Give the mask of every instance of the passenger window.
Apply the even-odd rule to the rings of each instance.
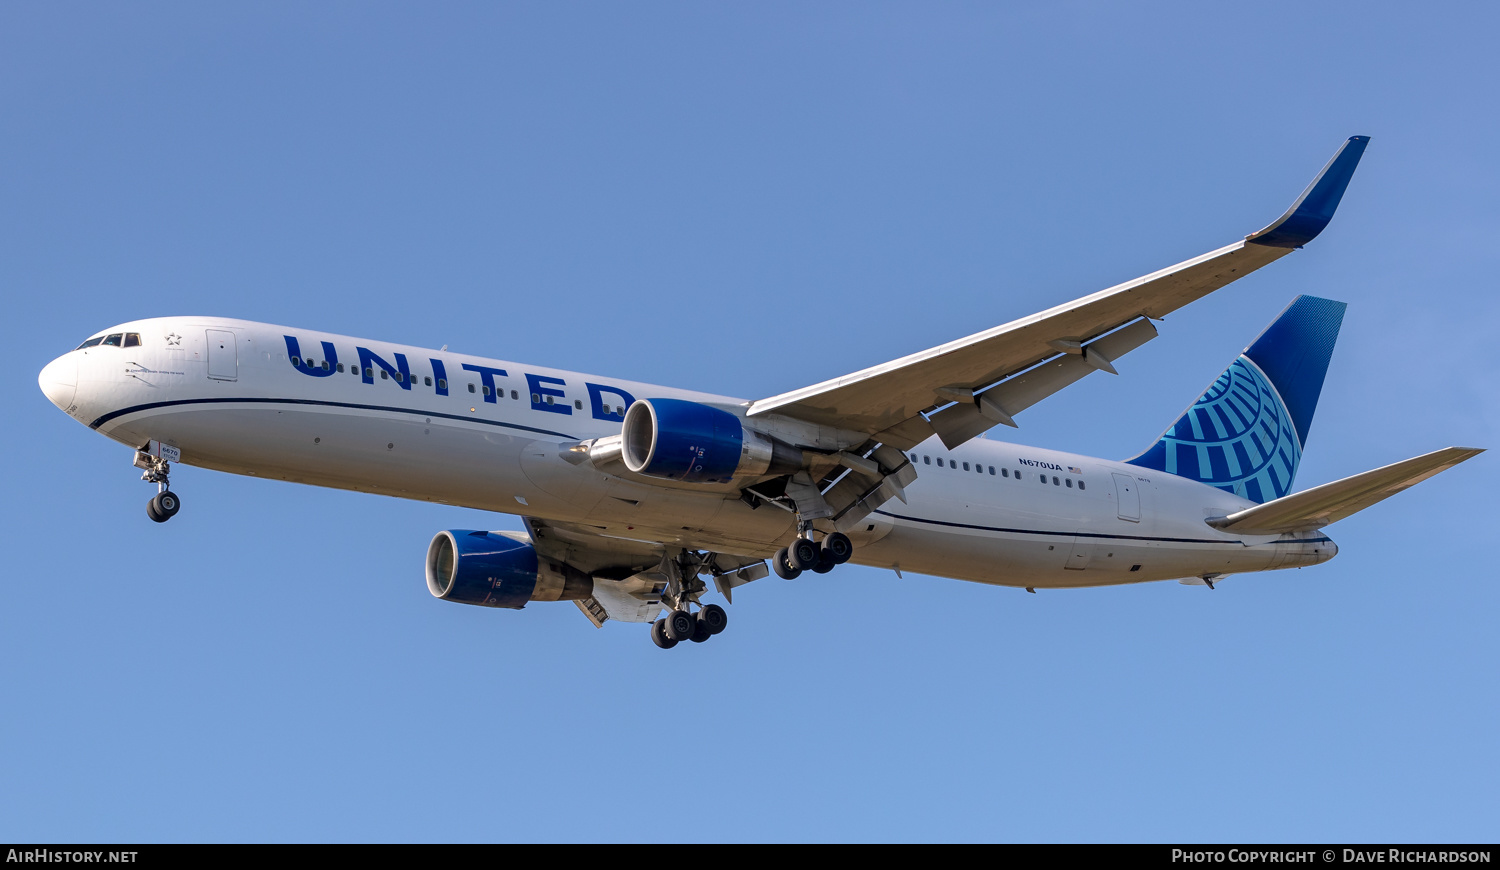
[[[301,367],[301,359],[296,356],[291,357],[291,362],[294,367]]]
[[[994,466],[989,466],[988,471],[989,475],[993,476],[996,474],[996,470]]]
[[[970,463],[966,462],[962,463],[963,470],[967,471],[970,470]]]
[[[938,456],[936,463],[938,467],[944,467],[944,462],[942,458]]]
[[[924,464],[931,464],[931,457],[927,455],[923,455],[923,460]]]
[[[472,382],[467,385],[469,393],[473,393],[476,391],[475,386]]]
[[[1001,476],[1007,478],[1010,476],[1008,469],[1002,467],[1001,472]],[[992,472],[993,474],[993,469]]]
[[[487,397],[491,394],[491,388],[487,385],[485,385],[482,390],[483,395]]]
[[[1085,486],[1084,481],[1080,480],[1078,482],[1078,490],[1084,490]]]
[[[365,377],[369,377],[373,378],[373,374],[374,370],[372,367],[365,367],[363,372]]]
[[[448,385],[447,384],[446,379],[439,378],[437,382],[439,390],[440,389],[446,390]]]
[[[540,403],[540,396],[536,393],[531,393],[531,400],[532,404],[536,404]]]
[[[1044,475],[1039,475],[1039,480],[1043,485],[1047,485],[1047,477]]]
[[[94,337],[96,338],[91,338],[80,344],[75,350],[79,350],[99,345],[103,341],[103,337]]]
[[[909,458],[913,464],[917,463],[918,459],[918,454],[912,454]]]
[[[337,365],[337,370],[340,374],[345,372],[345,366],[342,362]]]
[[[1066,484],[1067,488],[1072,488],[1073,486],[1073,482],[1071,479],[1067,479]]]
[[[1059,482],[1059,478],[1053,475],[1052,480],[1053,485],[1060,485]]]
[[[321,364],[321,368],[326,371],[328,371],[331,369],[330,364],[327,360],[323,360]]]
[[[405,378],[404,374],[400,372],[396,372],[393,378],[399,382],[403,382]]]
[[[386,380],[384,379],[389,379],[389,373],[382,368],[380,375],[381,379]]]
[[[136,333],[126,333],[124,340],[123,347],[134,347],[141,346],[140,334]]]
[[[554,397],[550,396],[546,396],[546,404],[550,405],[554,405]]]
[[[581,400],[575,400],[574,405],[576,410],[582,410],[582,404]]]
[[[117,347],[121,345],[122,338],[122,334],[111,334],[106,336],[102,343],[102,346],[110,346]]]
[[[429,376],[424,377],[424,386],[432,386],[432,378]]]
[[[518,391],[513,389],[510,394],[512,400],[518,400],[519,396]]]

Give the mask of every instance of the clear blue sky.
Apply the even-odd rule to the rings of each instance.
[[[440,528],[520,528],[515,518],[180,468],[181,516],[152,525],[129,450],[81,427],[47,403],[34,379],[43,364],[106,325],[152,315],[217,313],[756,398],[805,385],[1019,317],[1227,244],[1278,216],[1348,135],[1374,137],[1334,223],[1311,247],[1169,318],[1150,346],[1024,414],[1014,440],[1118,459],[1141,450],[1299,292],[1350,303],[1297,485],[1306,487],[1451,444],[1500,448],[1496,372],[1498,14],[1489,4],[1315,4],[1283,8],[1197,4],[327,4],[8,3],[0,7],[0,273],[13,375],[0,382],[10,459],[0,517],[0,840],[1497,840],[1497,457],[1491,453],[1329,529],[1343,553],[1317,569],[1238,576],[1211,590],[1169,584],[1038,594],[854,567],[791,583],[769,578],[740,591],[725,636],[664,654],[634,625],[594,630],[569,603],[502,613],[436,602],[420,575],[427,540]]]

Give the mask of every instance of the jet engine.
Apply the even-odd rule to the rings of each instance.
[[[426,559],[426,582],[431,594],[442,600],[475,605],[519,609],[531,601],[581,600],[591,597],[593,590],[593,578],[567,565],[540,557],[532,545],[515,533],[460,530],[438,532],[429,546]]]
[[[622,430],[622,458],[629,471],[648,476],[694,483],[729,483],[739,479],[793,473],[803,466],[802,451],[746,426],[741,418],[727,411],[699,403],[674,399],[646,399],[635,401],[626,412]]]

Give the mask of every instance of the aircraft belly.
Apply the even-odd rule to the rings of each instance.
[[[699,549],[714,550],[752,556],[767,556],[792,537],[794,521],[791,514],[766,507],[754,510],[732,495],[701,493],[645,485],[596,472],[601,479],[600,497],[592,503],[585,521],[613,533],[637,535]]]
[[[152,438],[181,448],[185,464],[252,476],[440,502],[508,513],[530,513],[519,500],[548,497],[521,475],[517,456],[528,439],[473,428],[432,423],[420,417],[401,419],[375,413],[255,407],[198,409],[179,407],[132,415],[110,430],[111,437],[138,445]]]
[[[893,532],[880,541],[856,550],[855,562],[994,585],[1061,588],[1112,585],[1266,569],[1277,554],[1273,548],[1246,546],[1238,538],[1187,522],[1165,522],[1161,515],[1161,495],[1149,480],[1142,480],[1140,509],[1135,520],[1120,519],[1110,493],[1098,496],[1048,487],[1019,487],[995,490],[1003,500],[999,504],[930,493],[913,486],[911,504],[890,503],[877,512],[894,520]]]
[[[538,500],[537,508],[552,515],[565,515],[570,519],[583,517],[604,496],[603,474],[586,464],[575,465],[562,460],[560,456],[569,442],[550,440],[535,440],[525,445],[520,452],[520,467],[527,480],[546,496]]]

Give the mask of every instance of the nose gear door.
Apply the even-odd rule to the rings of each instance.
[[[238,369],[237,364],[237,352],[234,333],[226,330],[207,329],[208,378],[220,380],[237,380]]]

